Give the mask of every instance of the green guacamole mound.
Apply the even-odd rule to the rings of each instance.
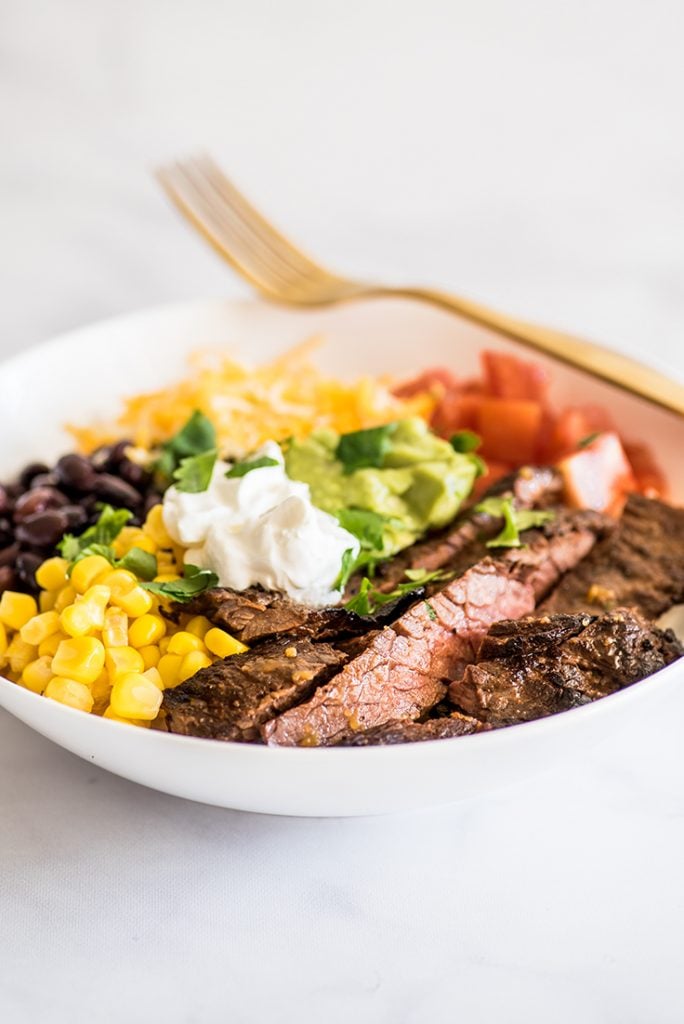
[[[307,483],[310,488],[312,500],[318,507],[334,515],[345,509],[359,509],[371,511],[383,517],[383,545],[378,557],[387,558],[408,546],[428,530],[443,527],[453,519],[470,493],[478,471],[478,461],[473,455],[456,453],[449,442],[436,436],[422,419],[415,417],[393,423],[376,454],[377,464],[353,468],[336,457],[340,443],[340,435],[330,430],[317,430],[303,440],[292,440],[285,453],[286,472],[290,478]],[[359,434],[343,436],[346,440],[359,438]]]

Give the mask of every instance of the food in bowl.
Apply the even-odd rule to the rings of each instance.
[[[130,400],[118,425],[75,428],[81,451],[63,456],[53,468],[33,465],[3,490],[0,616],[3,669],[13,681],[49,699],[116,720],[211,739],[303,746],[384,744],[463,735],[549,715],[597,699],[650,675],[683,654],[677,638],[654,621],[684,597],[684,512],[667,504],[666,481],[641,441],[619,437],[606,409],[553,409],[547,399],[548,377],[540,367],[508,355],[486,351],[478,380],[460,380],[448,369],[429,370],[398,384],[369,378],[351,385],[321,376],[305,349],[252,372],[231,361],[199,366],[177,386]]]

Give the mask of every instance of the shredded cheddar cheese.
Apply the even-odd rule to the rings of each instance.
[[[165,388],[127,399],[122,413],[115,423],[87,427],[69,426],[70,431],[84,453],[126,435],[138,447],[149,450],[178,431],[196,408],[213,420],[221,450],[228,456],[237,457],[254,450],[269,439],[280,440],[290,436],[303,437],[316,428],[327,427],[343,433],[380,425],[402,417],[417,415],[429,418],[436,399],[427,393],[404,399],[392,395],[390,378],[363,377],[351,383],[323,375],[312,362],[312,355],[321,340],[314,338],[297,346],[271,362],[255,368],[247,367],[229,357],[198,353],[190,358],[190,373],[182,380]]]

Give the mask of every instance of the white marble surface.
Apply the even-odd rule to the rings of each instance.
[[[67,327],[152,303],[200,295],[241,294],[242,288],[170,212],[147,173],[150,165],[197,147],[209,147],[275,217],[329,262],[359,272],[438,283],[670,364],[684,374],[684,215],[682,19],[678,2],[440,2],[252,3],[56,0],[50,4],[3,0],[0,10],[0,223],[0,353],[4,356]],[[678,1024],[684,1017],[681,965],[684,936],[684,764],[681,718],[636,722],[572,766],[477,803],[417,815],[350,821],[268,819],[198,806],[152,793],[92,768],[0,715],[0,1020],[9,1023],[266,1021],[451,1022]]]

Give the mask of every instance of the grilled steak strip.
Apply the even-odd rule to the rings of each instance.
[[[488,725],[468,716],[455,712],[451,716],[431,719],[424,722],[405,721],[394,721],[363,732],[356,733],[342,742],[343,746],[364,746],[389,745],[455,737],[470,734],[488,729]]]
[[[568,569],[584,557],[609,525],[603,517],[593,512],[560,513],[541,530],[528,532],[529,548],[507,551],[498,559],[486,558],[425,601],[416,604],[372,640],[367,648],[328,683],[318,689],[311,699],[264,725],[261,735],[273,745],[336,744],[356,733],[399,719],[417,719],[439,701],[445,692],[444,680],[454,678],[475,655],[481,639],[494,621],[530,615],[538,602]]]
[[[637,607],[647,618],[655,619],[673,605],[684,602],[684,510],[638,495],[630,495],[617,528],[613,534],[595,547],[589,557],[564,579],[539,609],[540,614],[554,614],[560,612],[586,612],[590,614],[617,606]]]
[[[585,615],[563,615],[495,624],[483,642],[478,663],[467,667],[462,678],[449,684],[449,697],[460,709],[495,728],[544,717],[600,698],[642,679],[680,657],[684,652],[672,631],[660,631],[633,609],[619,609],[600,617]]]
[[[372,629],[372,623],[341,608],[314,610],[294,602],[283,594],[254,588],[238,592],[222,588],[212,588],[188,603],[174,606],[170,614],[176,622],[181,613],[200,614],[250,646],[272,635],[297,633],[324,639],[337,635],[353,635]],[[480,544],[472,551],[466,550],[482,536],[494,536],[500,528],[500,518],[472,512],[432,538],[414,545],[379,567],[375,586],[384,591],[392,590],[399,582],[405,582],[405,570],[411,568],[432,571],[448,565],[451,570],[463,571],[487,553]],[[547,468],[526,468],[500,481],[489,491],[488,495],[512,494],[521,508],[542,504],[560,494],[561,484],[557,471]],[[404,601],[382,607],[374,622],[390,623],[413,600],[408,594]],[[355,590],[353,583],[349,589],[350,594]]]
[[[480,556],[481,545],[474,557],[470,558],[468,548],[493,537],[501,530],[501,518],[487,513],[477,512],[471,509],[445,529],[413,545],[390,560],[378,566],[375,583],[379,590],[390,590],[403,580],[407,569],[431,572],[446,568],[462,572]],[[546,507],[559,501],[562,493],[562,479],[555,469],[548,467],[526,467],[496,482],[482,498],[512,496],[518,508]]]
[[[344,664],[348,656],[325,643],[313,643],[307,639],[296,640],[278,638],[263,642],[258,649],[217,661],[174,689],[165,690],[159,722],[162,728],[174,733],[226,740],[248,741],[258,739],[258,727],[278,713],[305,699]]]

